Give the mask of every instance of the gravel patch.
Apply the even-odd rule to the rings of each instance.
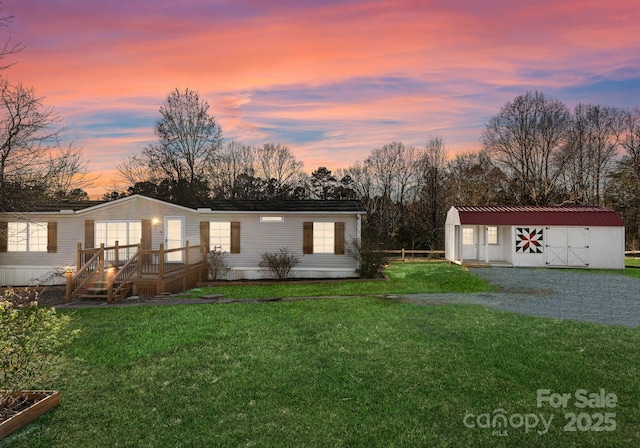
[[[640,326],[640,281],[621,275],[600,273],[580,272],[558,269],[540,269],[494,267],[490,268],[471,268],[472,272],[490,283],[499,287],[499,292],[464,294],[418,294],[397,296],[402,300],[414,303],[431,304],[480,304],[498,309],[530,315],[590,322],[612,325],[620,325],[634,328]]]

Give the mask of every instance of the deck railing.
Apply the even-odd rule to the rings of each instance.
[[[140,250],[139,255],[140,263],[138,263],[138,270],[137,274],[138,278],[157,278],[162,279],[167,275],[176,273],[178,271],[188,269],[193,265],[206,262],[206,245],[190,245],[189,241],[186,241],[186,246],[172,249],[165,249],[162,243],[158,250]]]
[[[190,245],[188,240],[185,247],[166,249],[161,243],[158,250],[143,250],[141,244],[121,246],[116,242],[114,246],[105,247],[103,243],[97,248],[82,249],[81,244],[78,244],[77,255],[77,273],[67,272],[67,301],[90,281],[96,272],[103,273],[107,283],[108,303],[123,288],[125,283],[133,278],[162,280],[172,275],[176,275],[202,265],[206,263],[207,246],[203,245]]]

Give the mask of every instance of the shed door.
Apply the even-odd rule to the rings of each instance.
[[[546,228],[546,233],[545,237],[547,241],[546,248],[546,264],[552,266],[567,266],[568,262],[567,247],[567,228]]]
[[[478,237],[476,227],[462,227],[462,260],[473,260],[477,259],[478,247]]]
[[[568,235],[568,266],[588,266],[588,228],[569,228],[567,233]]]
[[[546,250],[546,264],[550,266],[568,266],[583,267],[588,266],[588,228],[546,228],[546,237],[547,241]]]

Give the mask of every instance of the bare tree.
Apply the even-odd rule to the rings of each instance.
[[[60,140],[64,127],[60,125],[61,119],[55,109],[44,105],[43,98],[37,97],[33,89],[24,87],[21,83],[11,84],[6,80],[0,80],[0,197],[3,206],[18,206],[17,200],[22,205],[49,197],[63,198],[71,190],[86,187],[91,183],[86,177],[86,165],[83,161],[81,150],[72,146],[62,147]]]
[[[274,179],[278,185],[291,187],[298,184],[302,177],[306,177],[303,171],[303,162],[297,160],[295,156],[288,147],[280,144],[273,144],[269,143],[257,148],[255,158],[257,175],[267,181]]]
[[[248,145],[244,145],[235,141],[231,141],[220,152],[216,161],[211,168],[211,179],[213,195],[220,199],[235,199],[237,191],[235,187],[239,176],[244,175],[253,176],[255,173],[255,147]]]
[[[202,190],[206,181],[206,176],[215,160],[222,143],[222,131],[215,118],[209,112],[209,106],[207,102],[201,99],[198,93],[187,88],[183,91],[176,89],[169,94],[165,102],[160,108],[161,119],[156,123],[155,132],[159,142],[148,147],[143,152],[143,157],[152,171],[161,173],[163,177],[169,181],[178,188],[185,188],[189,191],[179,196],[195,196],[203,194]]]
[[[519,195],[519,202],[543,205],[553,202],[557,198],[558,180],[564,169],[565,155],[562,150],[567,140],[570,123],[570,112],[562,102],[548,98],[542,93],[535,91],[517,97],[502,108],[499,114],[489,120],[480,140],[484,148],[498,166],[510,177],[514,179],[514,194]]]
[[[0,48],[0,61],[4,60],[8,56],[15,54],[21,51],[25,47],[19,42],[13,42],[10,37],[5,39]],[[0,16],[0,28],[4,27],[8,27],[13,21],[14,16]],[[8,68],[13,65],[13,63],[9,63],[0,65],[0,70],[4,70]],[[0,11],[2,11],[1,6]]]
[[[509,194],[509,184],[505,175],[492,161],[485,151],[457,154],[454,159],[448,161],[447,180],[451,205],[511,205],[514,197]]]
[[[580,103],[575,107],[565,151],[566,167],[564,175],[566,188],[569,195],[569,199],[575,202],[590,204],[600,204],[603,199],[604,183],[607,177],[618,146],[618,136],[621,131],[621,114],[619,110],[605,106],[584,104]]]
[[[610,175],[611,182],[607,187],[608,204],[613,207],[622,215],[626,228],[626,242],[628,250],[640,250],[640,108],[629,111],[621,112],[622,131],[620,141],[620,145],[625,152],[617,162]]]

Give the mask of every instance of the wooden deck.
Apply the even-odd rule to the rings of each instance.
[[[115,300],[120,300],[130,295],[155,295],[166,292],[176,293],[195,287],[197,283],[206,280],[208,275],[207,248],[202,245],[191,246],[187,240],[185,247],[165,250],[162,243],[158,250],[147,250],[138,245],[119,246],[117,242],[114,246],[84,249],[79,244],[77,259],[78,264],[76,272],[67,272],[66,303],[76,298],[105,298],[108,304]]]

